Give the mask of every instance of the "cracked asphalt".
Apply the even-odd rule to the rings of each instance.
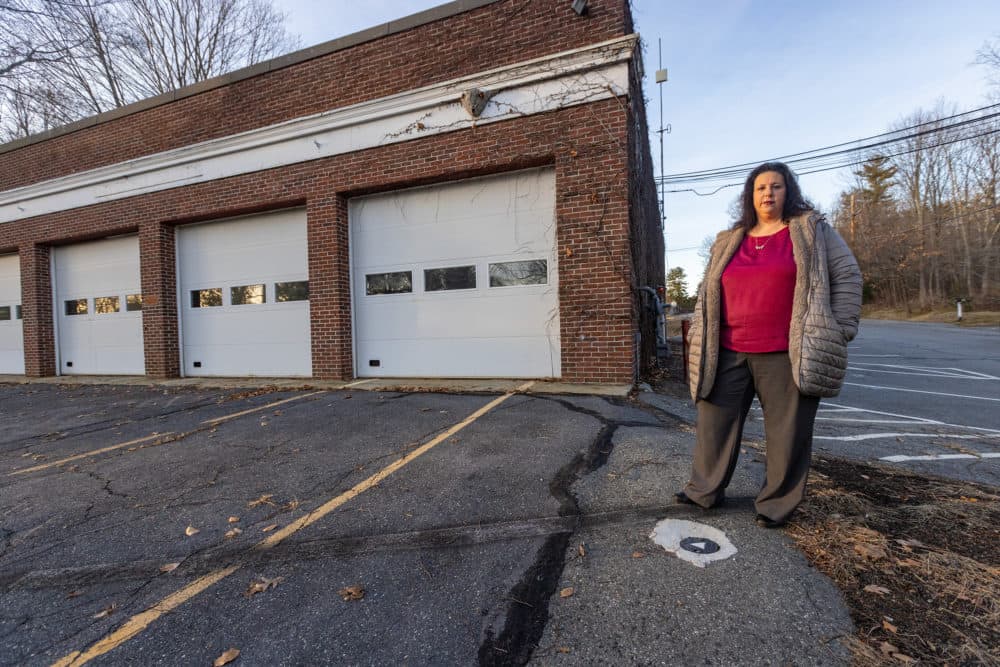
[[[671,503],[688,472],[692,427],[665,410],[618,398],[516,394],[371,486],[356,486],[492,402],[497,395],[331,391],[218,390],[128,386],[0,385],[0,665],[48,665],[92,647],[149,609],[160,610],[140,631],[92,659],[92,665],[207,665],[231,646],[241,651],[237,665],[346,664],[847,664],[850,656],[837,639],[854,631],[837,589],[810,567],[783,534],[754,526],[752,505],[763,467],[752,451],[742,457],[727,506],[705,513]],[[701,570],[665,552],[647,538],[657,521],[668,517],[701,521],[726,531],[739,553]],[[312,513],[320,517],[267,550],[256,545]],[[338,590],[361,585],[364,599],[345,602]],[[252,581],[277,584],[251,597],[245,594]],[[326,514],[327,503],[340,496],[345,502]],[[211,586],[198,584],[219,571]]]

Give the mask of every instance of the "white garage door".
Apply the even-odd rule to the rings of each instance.
[[[0,374],[24,374],[24,361],[21,304],[21,291],[19,257],[15,255],[0,256]]]
[[[141,375],[145,373],[142,326],[142,305],[138,237],[131,236],[55,248],[53,261],[60,374],[90,374]]]
[[[354,199],[350,206],[356,374],[360,377],[560,377],[560,332],[555,239],[555,179],[553,170],[536,170]]]
[[[305,210],[297,209],[183,227],[177,230],[177,248],[184,376],[254,376],[277,377],[312,376],[306,217]]]

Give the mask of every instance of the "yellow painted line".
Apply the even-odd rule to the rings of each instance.
[[[292,534],[310,525],[365,491],[375,486],[393,473],[455,434],[517,393],[525,391],[535,383],[529,382],[519,387],[513,392],[498,397],[434,438],[406,455],[398,459],[375,474],[306,515],[288,525],[284,528],[273,533],[254,548],[261,550],[272,548]]]
[[[14,471],[7,475],[10,476],[24,474],[62,465],[74,461],[141,443],[151,440],[168,436],[173,435],[173,432],[166,432],[152,435],[122,443],[90,451],[48,463]]]
[[[174,432],[165,432],[98,449],[69,457],[56,461],[11,472],[8,476],[24,474],[62,465],[71,462],[155,439],[174,435]],[[299,396],[295,396],[250,409],[201,422],[201,424],[213,426],[245,415],[275,407],[287,403],[324,393],[322,390]]]
[[[75,651],[65,656],[53,664],[53,667],[68,667],[82,665],[97,657],[106,653],[139,634],[162,615],[171,611],[193,597],[240,569],[240,565],[234,565],[203,576],[162,600],[145,611],[131,618],[114,632],[101,639],[85,651]]]
[[[299,400],[320,394],[325,393],[324,390],[292,397],[267,404],[228,415],[203,421],[202,424],[211,425],[215,425],[242,416],[256,412],[269,409],[276,406]]]
[[[378,484],[390,475],[469,425],[514,395],[528,390],[535,382],[527,382],[511,392],[498,397],[434,438],[310,513],[269,536],[255,546],[257,550],[270,549],[291,535],[317,521],[345,503]],[[52,667],[77,667],[112,650],[136,636],[157,619],[240,569],[241,565],[234,565],[203,576],[137,615],[132,617],[116,630],[100,640],[84,651],[74,651],[54,663]]]

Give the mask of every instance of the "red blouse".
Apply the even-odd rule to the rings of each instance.
[[[796,274],[796,268],[788,226],[771,236],[753,237],[746,235],[737,252],[724,270],[721,280],[722,300],[720,338],[721,346],[734,351],[748,353],[767,353],[787,350]]]

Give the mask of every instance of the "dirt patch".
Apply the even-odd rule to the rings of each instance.
[[[879,465],[870,465],[816,456],[810,478],[809,495],[786,530],[814,565],[841,588],[858,631],[850,642],[857,665],[875,665],[905,663],[1000,666],[1000,490],[990,487],[918,475]]]
[[[962,322],[957,321],[957,312],[955,308],[931,311],[919,313],[913,312],[909,313],[901,309],[891,309],[871,307],[865,307],[862,314],[864,318],[921,322],[950,323],[962,326],[1000,326],[1000,311],[982,310],[966,310],[963,314]]]

